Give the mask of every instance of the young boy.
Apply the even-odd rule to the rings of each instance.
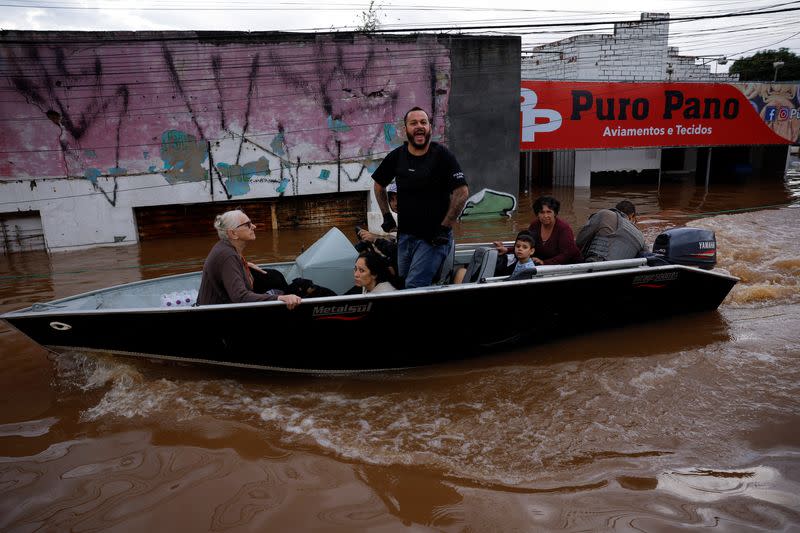
[[[533,259],[533,255],[535,251],[533,234],[526,230],[519,232],[515,240],[514,249],[514,253],[503,254],[498,256],[495,272],[495,276],[509,276],[521,271],[535,268],[535,263]],[[503,244],[498,242],[497,244]]]
[[[526,231],[521,231],[516,238],[514,248],[514,256],[515,262],[508,265],[508,268],[514,267],[511,273],[512,276],[522,271],[535,268],[535,264],[532,258],[535,251],[533,235]]]
[[[517,236],[514,247],[514,254],[506,254],[498,255],[495,270],[493,276],[509,276],[521,271],[535,268],[535,264],[532,258],[534,251],[534,240],[532,235],[527,231],[522,231]],[[453,284],[459,284],[463,282],[468,268],[461,267],[454,273]]]

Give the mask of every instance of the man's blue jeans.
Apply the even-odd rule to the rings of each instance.
[[[411,235],[400,233],[398,237],[398,275],[405,279],[405,287],[409,288],[429,286],[448,254],[451,246],[453,246],[452,232],[448,244],[434,246],[424,240]]]

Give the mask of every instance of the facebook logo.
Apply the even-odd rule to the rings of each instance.
[[[765,109],[764,117],[767,122],[774,122],[777,118],[777,110],[775,106],[767,106]]]

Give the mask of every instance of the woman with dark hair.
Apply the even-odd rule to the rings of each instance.
[[[398,290],[389,282],[390,276],[387,259],[373,252],[363,252],[357,259],[354,268],[354,276],[355,288],[360,288],[362,294],[387,292]]]
[[[532,259],[538,265],[561,265],[579,263],[583,261],[582,255],[575,242],[574,234],[569,224],[559,219],[560,202],[552,196],[541,196],[533,203],[533,209],[536,219],[529,225],[529,232],[533,235],[535,243],[535,255]],[[501,255],[509,252],[500,241],[494,243]]]

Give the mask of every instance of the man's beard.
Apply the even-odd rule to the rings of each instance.
[[[425,138],[423,143],[419,144],[414,141],[414,135],[408,136],[409,143],[416,149],[422,149],[426,147],[429,143],[431,139],[431,131],[427,131],[425,134]]]

